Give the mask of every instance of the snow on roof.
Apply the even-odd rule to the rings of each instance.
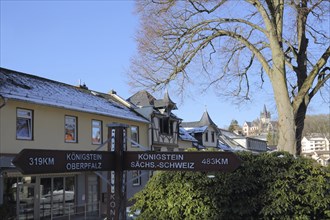
[[[200,150],[206,149],[206,147],[196,142],[195,143],[194,141],[193,146]]]
[[[91,113],[109,116],[136,121],[148,123],[149,121],[121,103],[115,101],[110,95],[89,90],[85,88],[81,88],[43,78],[36,76],[2,68],[0,68],[0,94],[5,98],[36,103],[37,104],[46,105]]]
[[[243,146],[235,145],[229,146],[225,143],[222,143],[220,140],[219,143],[217,147],[220,149],[224,150],[225,151],[230,151],[234,152],[241,151],[248,151],[248,150],[242,147]]]
[[[217,147],[223,150],[228,151],[245,151],[247,150],[243,147],[233,139],[232,138],[227,136],[222,133],[222,134],[218,136],[219,140],[218,145]]]
[[[207,130],[208,126],[202,126],[200,127],[195,127],[191,128],[187,127],[184,129],[189,133],[203,133]]]
[[[233,151],[233,149],[229,146],[223,143],[222,144],[219,140],[218,147],[219,148],[225,151]]]
[[[184,128],[180,127],[179,130],[179,137],[182,139],[180,140],[187,141],[197,142],[197,140],[187,132]]]
[[[243,136],[239,135],[236,134],[228,130],[222,129],[220,129],[221,134],[225,135],[226,137],[233,138],[241,138],[239,137],[243,138],[241,137],[245,138]]]

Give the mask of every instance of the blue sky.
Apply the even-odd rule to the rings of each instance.
[[[135,33],[138,29],[139,21],[137,15],[133,13],[134,9],[134,1],[117,1],[113,0],[108,1],[1,1],[1,13],[0,66],[11,69],[47,78],[73,85],[78,85],[79,81],[86,84],[90,89],[105,93],[113,89],[124,98],[128,98],[133,94],[128,86],[125,73],[129,67],[130,59],[136,52]],[[258,117],[265,103],[272,114],[272,118],[276,120],[276,110],[272,95],[268,94],[262,98],[240,106],[234,105],[229,101],[225,101],[218,98],[211,91],[205,94],[197,93],[182,101],[170,93],[171,98],[178,103],[178,109],[175,113],[185,121],[198,121],[206,108],[215,123],[223,128],[229,125],[232,119],[236,119],[241,126],[245,121],[251,121]],[[309,114],[330,113],[329,103],[323,104],[319,100],[310,109]],[[160,94],[155,94],[156,98],[161,98]]]

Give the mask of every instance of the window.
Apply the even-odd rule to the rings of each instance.
[[[92,144],[101,144],[102,142],[102,121],[96,120],[92,120]]]
[[[42,207],[42,212],[40,212],[40,219],[54,219],[50,216],[59,217],[69,213],[74,213],[75,195],[75,176],[68,176],[66,177],[52,177],[40,178],[40,195],[42,199],[40,199],[40,207]]]
[[[213,130],[211,133],[211,140],[213,144],[215,141],[215,132]]]
[[[131,140],[136,142],[139,143],[139,127],[135,126],[131,126]],[[131,146],[134,147],[138,147],[136,144],[132,143]]]
[[[208,142],[208,131],[206,131],[205,134],[205,142]]]
[[[163,117],[165,118],[160,118],[159,120],[160,132],[163,134],[167,134],[172,135],[173,133],[173,121],[170,121],[169,117]]]
[[[17,139],[28,140],[32,140],[33,136],[33,111],[31,110],[21,109],[17,109],[16,131],[16,137]]]
[[[65,142],[72,143],[77,143],[77,118],[73,116],[65,116]]]
[[[132,173],[133,186],[140,186],[141,184],[141,171],[139,170],[133,170]]]

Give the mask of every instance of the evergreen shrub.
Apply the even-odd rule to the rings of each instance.
[[[228,220],[233,219],[237,220],[244,219],[330,219],[330,168],[321,166],[311,159],[296,157],[284,152],[253,154],[245,152],[236,154],[243,160],[241,167],[230,173],[215,173],[215,178],[208,178],[208,174],[204,172],[177,172],[173,171],[159,172],[152,177],[144,189],[135,195],[133,199],[135,203],[132,207],[132,212],[140,209],[139,219],[222,219]]]

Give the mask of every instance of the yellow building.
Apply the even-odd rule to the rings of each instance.
[[[120,123],[128,125],[127,136],[144,146],[150,146],[148,136],[149,120],[145,118],[121,102],[112,94],[105,94],[90,90],[85,86],[73,86],[32,75],[0,68],[0,204],[8,208],[8,217],[16,217],[16,219],[51,219],[57,216],[67,216],[72,214],[91,215],[99,215],[104,213],[104,204],[106,196],[106,183],[101,176],[106,172],[97,174],[93,172],[52,173],[40,174],[23,175],[11,162],[16,155],[23,149],[79,150],[89,151],[100,150],[107,151],[107,145],[101,147],[108,138],[108,123]],[[129,172],[127,185],[129,194],[133,194],[138,191],[141,184],[141,178],[130,180],[135,172]],[[129,142],[126,150],[140,150]]]

